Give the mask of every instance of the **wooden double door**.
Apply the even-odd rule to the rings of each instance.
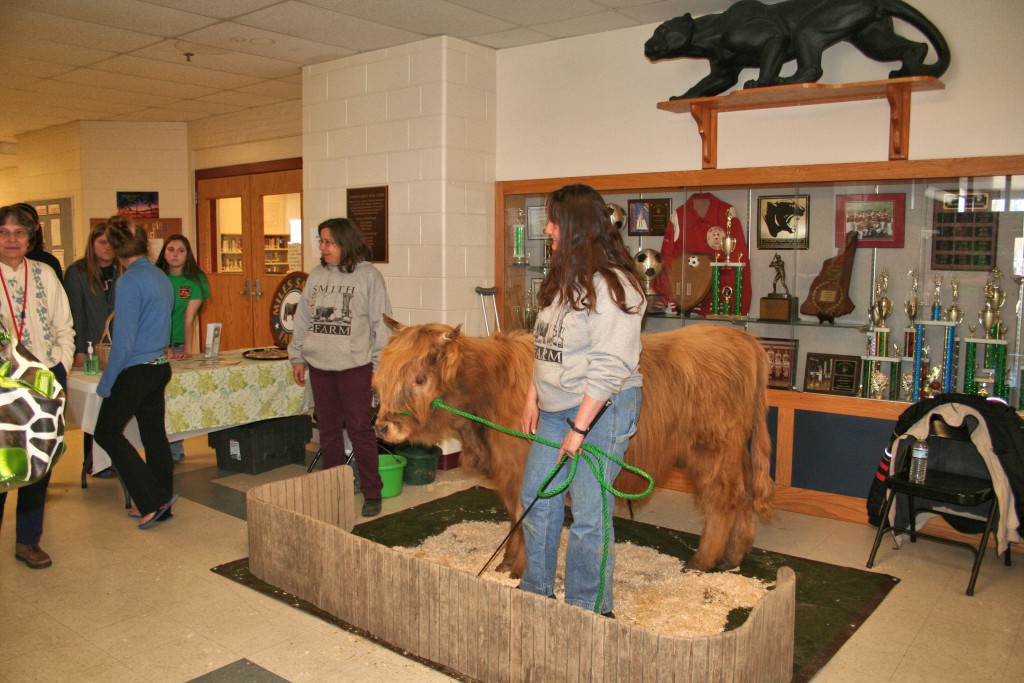
[[[304,271],[302,249],[302,167],[205,178],[197,171],[197,257],[209,280],[211,295],[200,316],[202,338],[207,323],[222,322],[220,349],[224,350],[269,346],[274,343],[271,327],[271,303],[278,284],[291,272]]]

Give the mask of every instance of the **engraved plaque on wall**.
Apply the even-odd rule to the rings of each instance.
[[[347,217],[357,224],[371,253],[371,261],[377,263],[388,263],[388,216],[387,185],[378,187],[346,188]]]
[[[996,249],[998,237],[998,213],[992,210],[991,202],[995,195],[990,192],[963,192],[951,191],[945,193],[941,199],[935,201],[934,214],[934,235],[932,241],[932,255],[931,266],[933,270],[987,271],[996,266]]]

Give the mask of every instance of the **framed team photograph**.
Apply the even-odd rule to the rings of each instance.
[[[768,364],[769,370],[768,387],[779,389],[792,389],[795,384],[797,365],[797,357],[798,341],[792,339],[770,338],[758,338],[768,355]]]
[[[784,250],[809,249],[809,218],[810,199],[809,195],[787,195],[785,196],[763,196],[758,198],[757,249]]]
[[[632,236],[664,236],[671,213],[671,198],[652,198],[652,199],[628,200],[628,226],[627,235]]]
[[[804,390],[806,392],[856,397],[858,393],[858,382],[860,375],[860,367],[861,359],[856,356],[808,352],[805,359]]]
[[[857,248],[903,248],[904,242],[905,196],[901,193],[886,194],[836,195],[836,232],[835,247],[840,248],[844,245],[847,234],[854,231],[858,233]]]

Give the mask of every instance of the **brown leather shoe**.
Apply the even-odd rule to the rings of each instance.
[[[24,544],[16,543],[16,548],[15,557],[26,564],[29,568],[40,569],[49,567],[53,564],[50,556],[37,544],[28,545]]]

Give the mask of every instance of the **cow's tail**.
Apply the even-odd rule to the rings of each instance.
[[[767,424],[768,410],[767,385],[768,375],[767,356],[758,344],[756,359],[756,375],[754,383],[753,427],[747,455],[746,470],[748,490],[756,512],[763,521],[774,515],[774,483],[770,474],[771,454],[771,442]]]

